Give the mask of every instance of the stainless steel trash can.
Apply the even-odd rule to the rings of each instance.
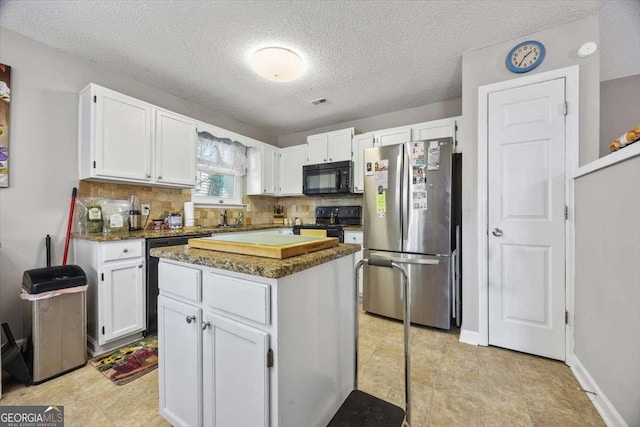
[[[27,337],[27,348],[25,352],[26,363],[30,370],[35,385],[85,365],[87,356],[86,349],[86,274],[78,265],[69,265],[42,268],[24,271],[21,296],[24,301],[24,330]]]

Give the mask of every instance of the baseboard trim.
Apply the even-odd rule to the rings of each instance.
[[[477,346],[479,341],[479,332],[462,329],[461,328],[460,333],[459,341],[467,344]]]
[[[628,427],[628,425],[603,392],[575,354],[573,354],[571,369],[583,389],[591,391],[597,394],[586,393],[589,398],[600,415],[608,427]]]

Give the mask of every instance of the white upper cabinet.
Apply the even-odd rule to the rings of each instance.
[[[343,161],[347,161],[351,160],[352,154],[352,140],[354,132],[354,127],[315,135],[307,136],[307,164],[314,164]]]
[[[246,195],[277,195],[278,183],[278,148],[261,142],[247,150],[248,163],[247,174]]]
[[[375,146],[382,146],[391,145],[408,142],[412,141],[412,131],[411,126],[407,126],[403,127],[399,127],[381,130],[373,132],[375,140]]]
[[[155,124],[156,128],[155,138],[156,142],[155,163],[155,179],[159,182],[179,185],[194,186],[196,173],[196,150],[197,138],[196,121],[186,117],[164,110],[156,110]]]
[[[365,149],[374,147],[374,137],[373,133],[367,133],[365,134],[355,135],[353,138],[353,145],[354,153],[353,151],[354,171],[354,192],[362,193],[364,189],[364,151]]]
[[[150,105],[138,100],[98,86],[91,85],[81,96],[80,121],[81,137],[86,136],[89,144],[81,144],[80,160],[89,159],[81,165],[90,176],[125,179],[139,181],[149,181],[151,177],[152,113]],[[81,179],[87,177],[81,175]]]
[[[359,193],[363,192],[364,188],[364,150],[368,148],[436,138],[453,137],[456,148],[456,152],[461,152],[461,147],[458,136],[462,117],[454,117],[445,119],[415,124],[413,125],[380,130],[353,136],[354,186],[354,192]]]
[[[457,140],[457,129],[461,122],[462,117],[455,117],[416,124],[412,126],[412,131],[413,141],[426,140],[436,138],[450,137],[454,138],[456,152],[461,152],[461,146]]]
[[[315,164],[324,163],[328,161],[328,134],[324,133],[325,134],[312,135],[307,137],[307,164]]]
[[[307,149],[307,144],[279,149],[279,195],[302,195],[303,179],[302,174],[304,165],[306,161]]]
[[[193,187],[195,183],[195,157],[196,135],[195,121],[144,102],[91,83],[80,93],[79,102],[79,179],[88,179],[129,182],[139,184],[149,184],[176,187]]]
[[[349,128],[347,129],[339,130],[328,133],[328,152],[329,162],[348,161],[352,159],[352,140],[354,133],[354,128]]]

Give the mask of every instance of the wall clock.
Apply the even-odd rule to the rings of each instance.
[[[543,44],[537,41],[529,40],[518,44],[511,49],[506,57],[506,66],[511,72],[518,73],[526,73],[536,68],[543,60],[545,56],[545,48]]]

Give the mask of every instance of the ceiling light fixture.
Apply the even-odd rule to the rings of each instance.
[[[304,63],[300,56],[289,49],[277,47],[267,47],[254,52],[251,58],[250,63],[251,67],[255,73],[268,80],[279,82],[288,82],[298,78],[304,73]]]

